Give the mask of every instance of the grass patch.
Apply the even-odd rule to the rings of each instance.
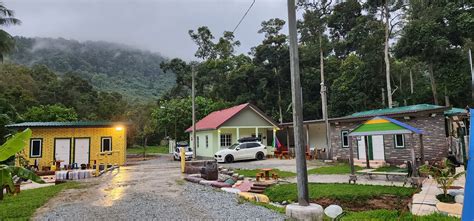
[[[286,213],[285,207],[280,207],[269,204],[258,202],[252,201],[248,201],[251,203],[255,205],[260,206],[279,213],[284,214]]]
[[[3,201],[0,201],[0,219],[5,220],[3,219],[29,220],[36,210],[38,208],[45,204],[48,200],[56,195],[61,191],[65,189],[80,188],[81,185],[79,183],[71,182],[67,182],[67,183],[51,186],[28,190],[22,190],[17,196],[5,195],[5,196]]]
[[[350,166],[351,165],[340,163],[338,164],[337,164],[329,166],[325,166],[308,170],[308,174],[350,174],[351,171]],[[363,168],[358,166],[354,166],[355,170],[355,171],[362,170]]]
[[[328,183],[309,183],[308,187],[311,201],[312,200],[324,198],[346,201],[354,201],[368,200],[368,199],[380,196],[387,195],[399,196],[404,198],[411,197],[417,190],[414,188],[387,186],[363,185],[344,184]],[[264,194],[269,197],[271,201],[276,202],[290,201],[294,202],[297,201],[297,189],[296,184],[284,184],[280,185],[276,185],[266,189]]]
[[[256,177],[256,175],[258,172],[262,172],[258,169],[251,169],[253,170],[245,169],[237,169],[233,171],[239,174],[239,175],[243,175],[246,177]],[[280,178],[284,178],[297,176],[295,175],[297,174],[292,172],[286,171],[282,171],[278,169],[274,169],[269,173],[271,174],[272,172],[276,172]]]
[[[373,171],[378,172],[408,172],[406,168],[401,168],[394,166],[385,166],[377,168]]]
[[[184,185],[185,184],[185,180],[181,179],[176,179],[175,181],[177,185]]]
[[[455,197],[449,194],[446,195],[446,196],[443,194],[439,194],[435,196],[437,197],[436,198],[440,201],[446,203],[455,203]]]
[[[388,210],[369,210],[371,211],[357,212],[349,212],[342,216],[340,220],[399,220],[414,221],[412,220],[421,221],[429,221],[433,220],[442,221],[456,221],[461,219],[454,217],[436,213],[429,215],[424,216],[420,216],[412,215],[410,212],[400,213],[398,211]]]
[[[147,146],[145,150],[146,152],[146,154],[168,154],[169,152],[169,147],[167,146]],[[127,153],[130,154],[143,154],[144,150],[144,148],[139,146],[133,146],[135,147],[127,148]]]

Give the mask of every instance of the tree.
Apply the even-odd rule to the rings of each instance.
[[[22,116],[23,120],[28,121],[35,121],[48,122],[57,121],[61,122],[70,121],[77,121],[78,117],[77,113],[71,108],[67,108],[59,104],[55,104],[53,105],[42,105],[29,108]]]
[[[400,14],[395,15],[393,18],[391,16],[396,12],[402,8],[403,4],[403,0],[368,0],[366,3],[370,13],[376,13],[380,7],[380,14],[381,20],[384,24],[384,58],[386,78],[386,82],[388,103],[388,107],[392,109],[393,105],[392,96],[394,91],[392,91],[391,83],[390,60],[390,54],[389,50],[390,46],[390,41],[393,29],[399,22],[401,20],[399,16]]]
[[[399,58],[415,58],[426,64],[432,92],[432,99],[435,104],[439,104],[439,81],[442,84],[448,83],[445,87],[450,89],[445,92],[452,94],[452,90],[461,90],[465,93],[467,89],[467,82],[461,83],[468,77],[468,71],[462,71],[458,72],[453,70],[463,67],[468,67],[467,60],[461,56],[461,48],[473,35],[474,26],[472,20],[473,10],[472,3],[464,2],[450,2],[446,4],[440,2],[412,1],[408,13],[408,22],[402,31],[401,37],[397,43],[395,49],[395,55]],[[448,82],[457,82],[455,85]],[[460,66],[459,62],[464,63]],[[447,74],[451,76],[446,78]]]
[[[10,34],[5,31],[0,29],[0,62],[4,63],[3,62],[5,55],[13,49],[15,43],[13,38]],[[12,25],[20,25],[21,21],[18,19],[14,17],[14,11],[7,8],[5,6],[3,3],[0,3],[0,27],[4,27]]]

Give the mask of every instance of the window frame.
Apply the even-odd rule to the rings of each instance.
[[[209,139],[208,135],[205,135],[205,147],[208,148],[209,146]]]
[[[402,134],[396,134],[393,136],[394,142],[394,148],[397,149],[404,149],[406,148],[406,144],[404,135]],[[403,143],[402,145],[398,145],[397,138],[397,136],[401,136],[402,138],[402,143]]]
[[[349,138],[348,133],[349,135],[349,130],[341,130],[341,147],[344,148],[349,148]],[[347,138],[347,143],[345,146],[344,141],[344,137],[346,136]],[[345,133],[346,135],[344,135]]]
[[[113,147],[112,149],[113,145],[112,147],[112,137],[108,136],[109,137],[101,137],[101,147],[100,152],[108,152],[112,151]],[[105,151],[104,150],[104,140],[107,140],[105,139],[109,139],[109,143],[110,147],[109,150]]]
[[[29,157],[32,158],[40,158],[42,157],[43,143],[43,139],[41,138],[31,138],[30,141],[30,146]],[[39,141],[40,143],[40,147],[39,145],[40,150],[39,151],[39,155],[33,155],[33,142],[35,141]]]
[[[200,146],[200,141],[199,136],[196,136],[196,148],[199,148]]]
[[[220,143],[220,147],[230,147],[232,144],[232,135],[231,133],[227,133],[225,134],[220,134],[219,143]],[[229,145],[226,145],[227,144]]]

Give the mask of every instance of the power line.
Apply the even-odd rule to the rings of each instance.
[[[235,32],[241,23],[247,15],[248,13],[251,9],[256,1],[257,0],[253,0],[253,1],[247,10],[242,17],[238,23],[235,27],[233,31],[232,32],[232,33],[236,33]]]

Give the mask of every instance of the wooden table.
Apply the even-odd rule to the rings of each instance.
[[[261,172],[265,172],[264,173],[265,180],[269,180],[270,178],[270,171],[274,170],[271,168],[263,168],[259,170],[263,171]]]

